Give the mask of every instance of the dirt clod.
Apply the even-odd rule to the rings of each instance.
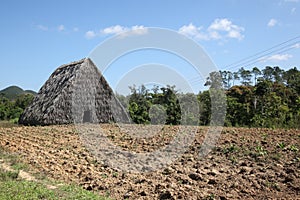
[[[159,197],[160,200],[169,200],[173,199],[172,194],[168,191],[165,192],[160,194]]]
[[[192,180],[199,181],[197,180],[202,180],[201,176],[197,174],[193,173],[189,174],[189,176]]]

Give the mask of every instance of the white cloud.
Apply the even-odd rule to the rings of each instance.
[[[132,26],[131,30],[133,31],[133,34],[140,35],[146,34],[148,31],[149,30],[145,27],[141,25],[139,26],[135,25],[137,26]]]
[[[37,29],[44,31],[48,31],[48,27],[43,25],[37,25],[37,27],[36,25]]]
[[[57,28],[58,32],[59,30],[60,32],[65,30],[65,29],[64,25],[59,25]]]
[[[242,33],[236,30],[232,30],[228,32],[227,36],[230,38],[234,38],[240,40],[242,40],[244,37],[244,35],[240,34]]]
[[[221,39],[223,37],[216,31],[210,31],[209,34],[209,38],[217,40],[217,39]]]
[[[221,19],[215,19],[213,23],[209,26],[208,30],[211,31],[221,31],[227,33],[226,35],[227,37],[236,39],[240,40],[244,38],[244,36],[240,33],[244,31],[244,28],[236,25],[234,24],[229,20],[225,18]]]
[[[274,62],[279,61],[286,61],[291,58],[292,58],[292,55],[288,54],[274,54],[276,55],[267,56],[269,57],[264,57],[258,60],[265,62],[268,61],[276,61]]]
[[[65,27],[66,26],[62,24],[60,25],[50,27],[42,25],[34,25],[34,27],[38,29],[43,31],[56,32],[65,33],[69,34],[73,32],[78,32],[80,28],[76,27],[68,29]],[[86,33],[89,35],[91,35],[91,33]]]
[[[288,54],[276,54],[271,56],[267,59],[269,60],[276,61],[285,61],[289,59],[290,58],[292,58],[292,55]]]
[[[115,25],[115,26],[108,27],[104,29],[103,28],[100,32],[103,34],[118,34],[120,33],[128,30],[127,28],[119,25]]]
[[[91,39],[98,36],[109,35],[118,35],[121,37],[126,37],[132,35],[140,35],[147,34],[148,32],[148,28],[147,28],[142,25],[138,25],[130,27],[126,27],[119,25],[114,25],[116,26],[112,26],[99,30],[101,31],[96,32],[91,30],[85,33],[85,37],[88,39]]]
[[[230,31],[232,24],[232,22],[225,18],[223,19],[215,19],[213,23],[210,25],[208,29],[210,30],[225,31]]]
[[[88,31],[85,33],[85,37],[88,39],[91,39],[97,36],[97,34],[93,31]]]
[[[234,24],[229,20],[225,18],[222,19],[215,19],[211,25],[205,30],[203,30],[203,27],[197,27],[191,23],[189,25],[185,25],[181,27],[178,31],[180,33],[197,40],[218,40],[226,38],[229,38],[241,40],[245,37],[242,33],[244,30],[244,28],[240,26]]]
[[[189,25],[185,25],[180,28],[178,32],[181,34],[186,35],[186,36],[200,40],[208,40],[209,38],[209,36],[202,32],[201,31],[202,27],[198,27],[194,26],[191,22]]]
[[[272,18],[272,20],[271,18],[267,25],[269,27],[275,27],[273,26],[277,25],[278,21],[277,20]]]
[[[300,48],[300,43],[297,43],[293,45],[292,44],[291,48]]]
[[[142,35],[147,33],[148,31],[148,29],[142,25],[137,25],[130,27],[126,27],[118,25],[116,25],[114,26],[108,27],[99,31],[103,34],[108,35],[116,35],[120,34],[120,37],[125,37],[131,35]]]
[[[122,32],[118,34],[118,38],[121,39],[129,36],[138,35],[143,35],[148,33],[148,28],[147,28],[143,26],[139,26],[135,25],[137,26],[133,26],[130,28],[125,28],[126,31]]]

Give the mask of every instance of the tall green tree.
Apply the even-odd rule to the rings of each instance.
[[[283,77],[284,69],[283,71],[280,67],[276,66],[273,68],[273,73],[274,81],[278,83],[283,83]]]
[[[166,108],[167,117],[166,122],[168,124],[176,125],[180,124],[181,116],[181,110],[179,101],[176,94],[177,94],[177,91],[175,90],[175,86],[170,86],[168,85],[167,87],[163,87],[161,88],[162,92],[161,101],[160,101]]]
[[[300,128],[300,73],[296,67],[285,71],[279,67],[266,66],[262,71],[255,67],[250,71],[243,68],[239,69],[238,72],[221,71],[217,72],[211,72],[207,78],[205,84],[209,89],[198,93],[198,95],[190,94],[178,94],[174,86],[159,87],[157,86],[149,90],[145,87],[131,87],[132,94],[129,99],[130,114],[133,120],[138,123],[149,123],[190,124],[210,125],[215,118],[222,119],[223,110],[226,106],[222,100],[224,96],[224,87],[226,92],[226,97],[227,109],[225,124],[228,126],[271,127],[289,127]],[[8,116],[9,111],[5,109],[0,105],[0,116]],[[241,82],[231,85],[235,81],[241,76]],[[254,85],[251,85],[251,80],[254,80]],[[196,104],[192,101],[196,97]],[[10,104],[9,108],[15,108]],[[198,112],[192,112],[198,109]]]
[[[247,70],[242,67],[239,71],[240,78],[242,79],[241,83],[243,84],[241,85],[247,86],[251,85],[251,81],[252,75],[250,70]]]
[[[261,71],[256,67],[255,66],[252,70],[252,72],[254,76],[254,85],[258,84],[257,83],[258,76],[261,75]]]
[[[240,79],[240,77],[238,72],[233,72],[233,85],[235,85],[235,81],[241,80]]]
[[[274,69],[272,67],[268,66],[266,66],[262,71],[264,80],[271,81],[273,81]]]
[[[144,85],[141,85],[137,90],[136,86],[134,86],[130,87],[132,93],[129,98],[129,108],[128,108],[130,116],[133,122],[140,124],[146,124],[150,123],[149,110],[151,106],[151,103],[149,99],[148,98],[148,91]]]

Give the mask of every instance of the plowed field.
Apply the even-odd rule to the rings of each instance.
[[[47,177],[79,185],[88,190],[92,190],[98,193],[116,199],[300,199],[300,130],[231,128],[224,128],[217,144],[207,156],[199,158],[199,150],[207,131],[207,127],[199,127],[195,139],[186,152],[173,163],[162,170],[144,173],[132,173],[115,170],[108,165],[97,159],[85,148],[74,126],[66,126],[24,127],[0,128],[0,146],[7,151],[18,153],[32,169],[46,175]],[[117,127],[113,125],[106,124],[101,126],[107,133],[108,138],[125,150],[139,152],[150,152],[169,143],[177,132],[178,127],[174,126],[165,127],[164,134],[159,134],[146,138],[135,138],[127,137],[125,133],[121,133]]]

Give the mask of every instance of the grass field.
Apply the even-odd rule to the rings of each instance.
[[[53,180],[49,180],[40,174],[31,175],[23,170],[30,170],[30,167],[23,163],[17,155],[5,152],[0,146],[0,200],[25,200],[45,199],[50,200],[63,199],[67,200],[80,199],[87,199],[106,200],[109,198],[102,197],[90,191],[85,190],[81,187],[77,185],[73,184],[67,184],[58,182]],[[22,175],[26,173],[26,176]]]

